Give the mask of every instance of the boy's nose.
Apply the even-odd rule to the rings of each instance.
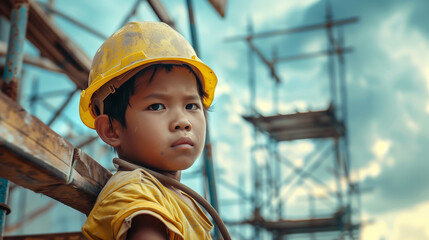
[[[183,118],[173,122],[171,125],[170,130],[173,131],[183,130],[190,131],[191,129],[191,122],[190,124],[189,120]]]

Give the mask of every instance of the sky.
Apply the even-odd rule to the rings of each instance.
[[[429,32],[427,14],[429,3],[423,0],[409,1],[390,0],[372,1],[348,1],[332,0],[333,20],[359,16],[359,21],[335,31],[335,35],[343,33],[345,46],[353,48],[352,52],[345,55],[348,119],[347,124],[351,165],[351,178],[358,182],[362,189],[360,214],[365,224],[361,233],[361,239],[429,239],[429,187],[428,162],[429,130],[428,122],[429,112]],[[213,106],[209,114],[209,123],[217,178],[239,185],[250,195],[252,187],[251,147],[255,143],[253,139],[253,128],[240,116],[250,114],[248,47],[244,41],[225,41],[230,37],[247,35],[249,22],[253,23],[253,31],[258,33],[324,22],[326,1],[320,0],[293,0],[247,1],[228,1],[225,19],[221,18],[207,1],[194,1],[195,14],[200,58],[215,71],[219,80]],[[276,67],[282,80],[279,90],[279,110],[275,111],[273,100],[274,82],[267,69],[259,59],[255,56],[256,106],[259,113],[268,115],[321,110],[326,109],[331,101],[326,57],[277,64]],[[112,0],[109,5],[98,1],[71,1],[57,0],[55,6],[63,12],[85,23],[107,36],[117,30],[135,2]],[[327,46],[326,33],[322,30],[255,40],[255,44],[267,57],[272,58],[274,50],[280,57],[325,50]],[[47,92],[60,89],[72,89],[73,85],[68,79],[60,74],[46,72],[26,65],[22,102],[23,106],[30,110],[28,98],[34,78],[41,79],[40,92]],[[70,133],[70,126],[67,122],[73,122],[74,137],[69,136],[71,141],[80,142],[79,136],[95,134],[81,123],[78,116],[78,93],[66,109],[65,115],[51,127],[64,136]],[[318,149],[320,141],[303,140],[278,144],[279,152],[293,162],[297,168],[305,165],[307,156]],[[60,27],[91,58],[103,41],[57,16],[55,20]],[[177,29],[190,41],[186,1],[163,0],[168,12],[176,23]],[[222,204],[222,199],[237,199],[237,194],[218,184],[218,189],[224,214],[232,212],[236,219],[250,216],[248,204],[242,206]],[[298,217],[308,216],[308,209],[300,204],[308,195],[300,186],[295,193],[287,197],[287,216]],[[101,156],[98,160],[108,168],[111,156],[108,149],[98,142],[84,149],[95,156]],[[143,2],[132,20],[156,20],[147,3]],[[317,173],[330,186],[335,184],[332,175],[327,174],[332,167],[332,155]],[[259,151],[254,154],[261,169],[271,164],[267,152]],[[201,191],[202,185],[200,181],[185,173],[183,182]],[[33,113],[43,121],[47,122],[53,114],[39,106]],[[49,99],[49,104],[59,106],[64,96]],[[38,54],[28,43],[25,49],[28,54]],[[328,213],[322,202],[317,207],[321,214]],[[290,175],[290,169],[282,168],[282,177]],[[189,172],[201,166],[200,160]],[[312,185],[311,192],[317,192],[317,187]],[[55,229],[47,231],[62,231],[65,229]],[[77,216],[83,222],[85,217]]]

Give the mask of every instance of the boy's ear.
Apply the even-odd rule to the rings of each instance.
[[[119,132],[118,126],[119,122],[115,121],[111,124],[110,123],[108,115],[104,114],[97,116],[95,120],[95,129],[102,140],[109,145],[115,148],[120,146],[120,140],[118,132]]]

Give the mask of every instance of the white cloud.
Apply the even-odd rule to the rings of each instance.
[[[361,233],[361,239],[370,240],[377,240],[384,239],[384,238],[389,230],[385,222],[376,221],[376,222],[369,225],[363,227]]]
[[[314,151],[314,143],[310,141],[297,141],[295,142],[290,142],[286,144],[281,144],[279,145],[279,149],[282,154],[286,156],[292,156],[296,157],[301,158],[310,153]]]
[[[219,81],[217,87],[216,85],[216,89],[215,93],[216,97],[219,97],[220,95],[227,94],[231,93],[231,88],[229,84],[225,81]]]
[[[308,111],[308,103],[304,101],[300,100],[296,100],[298,101],[293,101],[288,104],[286,104],[282,103],[279,107],[280,112],[285,113],[289,113],[298,111],[299,112],[304,112]]]
[[[232,149],[229,143],[219,141],[214,144],[215,155],[213,156],[216,160],[216,164],[220,167],[227,170],[231,170],[234,169],[234,161],[231,161],[232,157],[231,156],[231,151]]]
[[[395,159],[392,157],[390,157],[386,159],[387,166],[391,167],[395,165]]]
[[[300,168],[303,166],[303,159],[301,158],[297,158],[293,160],[293,163],[295,167]]]
[[[265,165],[268,159],[267,152],[263,150],[258,150],[254,152],[254,155],[257,163],[259,167],[261,167]]]
[[[429,93],[429,43],[423,34],[415,29],[411,28],[407,25],[408,21],[407,20],[410,14],[410,9],[404,8],[393,14],[384,21],[379,28],[379,45],[382,50],[395,61],[403,61],[405,60],[410,62],[420,70],[426,81],[426,88]],[[429,98],[424,110],[429,114]],[[388,74],[396,74],[396,71],[389,71]],[[389,76],[385,77],[389,79]]]
[[[302,187],[297,187],[292,191],[291,191],[288,189],[292,186],[285,185],[287,186],[283,186],[280,191],[280,196],[281,196],[285,197],[282,199],[287,199],[288,203],[291,203],[302,202],[302,199],[308,197],[308,191]],[[289,193],[286,197],[285,194],[287,192]]]
[[[387,139],[376,139],[373,145],[371,150],[375,157],[375,159],[371,160],[367,165],[363,167],[358,169],[352,170],[350,174],[350,178],[352,182],[357,182],[357,181],[361,182],[365,180],[365,179],[369,177],[374,178],[380,175],[382,171],[383,166],[387,166],[392,167],[395,163],[395,159],[390,156],[386,156],[388,153],[392,144],[392,141]]]
[[[267,99],[258,99],[256,102],[256,107],[260,113],[265,114],[272,114],[273,110],[273,105],[271,100]]]
[[[373,215],[366,213],[364,215],[364,219],[369,219],[373,218],[374,222],[362,228],[361,239],[370,240],[388,239],[393,240],[405,239],[416,240],[429,239],[429,201],[427,202],[423,202],[416,206],[402,210],[381,215]]]
[[[308,53],[321,51],[325,46],[326,45],[322,40],[321,38],[314,38],[305,45],[307,46],[304,46],[304,52],[306,52]]]
[[[370,162],[364,167],[351,171],[350,176],[351,181],[354,182],[358,181],[361,182],[365,180],[366,178],[370,177],[374,178],[378,176],[381,172],[381,167],[380,163],[374,160]]]
[[[382,159],[386,155],[389,150],[392,143],[390,140],[378,139],[376,139],[375,143],[374,143],[372,148],[372,152],[376,157],[378,159]]]
[[[367,78],[361,77],[360,76],[357,80],[358,85],[362,88],[366,88],[368,87],[368,83],[366,79]],[[350,79],[349,77],[348,79]]]
[[[412,131],[414,132],[418,132],[420,130],[420,126],[407,114],[406,113],[405,119],[405,123],[408,128]]]

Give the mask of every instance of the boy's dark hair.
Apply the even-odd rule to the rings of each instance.
[[[126,108],[130,105],[129,101],[130,97],[134,95],[135,91],[135,82],[138,77],[151,72],[151,75],[148,81],[150,84],[158,70],[165,70],[169,73],[173,67],[184,67],[188,69],[195,77],[197,81],[197,89],[202,101],[207,95],[206,91],[205,93],[200,79],[193,69],[189,65],[183,64],[161,64],[155,64],[143,69],[143,70],[136,74],[123,84],[112,94],[107,97],[104,101],[104,114],[109,115],[109,121],[111,126],[114,118],[124,127],[126,127],[126,123],[125,116]],[[203,108],[204,112],[208,109]]]

